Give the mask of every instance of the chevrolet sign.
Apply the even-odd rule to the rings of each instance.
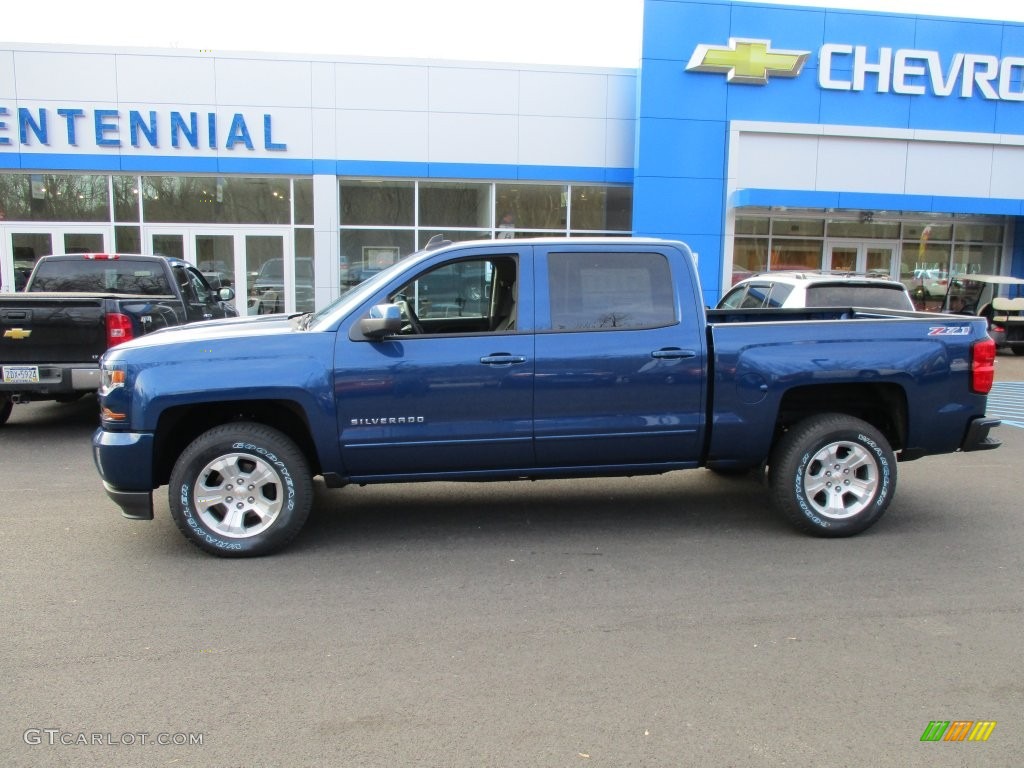
[[[1024,56],[998,56],[987,54],[956,52],[945,57],[938,51],[904,48],[882,47],[874,51],[863,45],[827,43],[819,49],[818,84],[821,89],[854,92],[872,91],[905,95],[971,98],[977,95],[992,101],[1024,101]],[[809,51],[773,49],[770,40],[734,37],[724,46],[697,44],[685,69],[690,72],[724,73],[729,84],[767,85],[770,77],[797,78],[811,55]]]

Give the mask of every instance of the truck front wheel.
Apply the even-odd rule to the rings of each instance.
[[[770,486],[774,505],[795,526],[803,532],[822,537],[844,537],[862,532],[875,523],[887,509],[895,490],[896,476],[896,460],[888,441],[879,431],[865,421],[842,414],[824,414],[808,418],[796,424],[782,437],[773,451],[770,462]]]
[[[312,503],[312,477],[307,460],[292,440],[278,430],[260,424],[241,422],[216,427],[201,435],[187,447],[175,464],[169,481],[169,507],[175,523],[187,538],[201,548],[217,556],[238,557],[265,555],[281,549],[300,531],[308,516]]]

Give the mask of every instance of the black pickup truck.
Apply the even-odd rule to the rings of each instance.
[[[129,254],[77,254],[43,256],[37,263],[22,292],[0,294],[0,425],[7,421],[14,403],[36,400],[72,401],[100,386],[99,359],[108,348],[159,329],[195,321],[235,316],[233,289],[223,288],[215,292],[200,272],[186,261],[161,256]]]

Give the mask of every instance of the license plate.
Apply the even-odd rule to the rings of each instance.
[[[10,384],[40,383],[38,366],[3,366],[3,383]]]

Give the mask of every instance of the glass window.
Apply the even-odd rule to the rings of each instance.
[[[116,252],[121,253],[142,253],[141,237],[140,228],[136,226],[116,226],[114,230],[115,234],[115,240],[114,247]]]
[[[736,238],[734,245],[733,268],[732,280],[733,284],[744,278],[756,273],[766,271],[768,267],[768,239]]]
[[[410,230],[385,230],[347,229],[341,231],[340,243],[341,247],[342,287],[348,287],[361,282],[414,251],[414,233]]]
[[[962,244],[956,244],[953,250],[953,263],[951,272],[955,274],[998,274],[999,270],[1002,252],[1002,247],[994,245]]]
[[[433,227],[490,228],[491,194],[491,185],[486,183],[461,183],[419,182],[419,225]]]
[[[806,303],[807,307],[845,307],[858,306],[905,310],[912,308],[906,293],[898,287],[838,285],[812,285],[807,287]]]
[[[592,186],[572,185],[570,228],[575,230],[604,231],[632,231],[632,188],[627,186]]]
[[[821,269],[823,241],[817,240],[801,240],[773,239],[770,268],[771,270]]]
[[[775,283],[769,295],[767,306],[773,308],[781,307],[785,301],[793,291],[793,286],[787,284]]]
[[[772,219],[772,234],[776,236],[824,236],[824,220],[820,219]]]
[[[108,184],[108,177],[103,175],[59,174],[0,174],[0,212],[5,220],[15,221],[109,222],[111,218]]]
[[[154,234],[152,238],[154,254],[181,259],[185,259],[184,237],[181,235],[171,234],[167,235],[161,234]]]
[[[151,264],[134,265],[130,271],[125,269],[124,262],[101,260],[54,260],[47,262],[36,275],[34,286],[37,290],[73,292],[112,292],[143,295],[167,295],[172,293],[163,270]]]
[[[955,230],[956,242],[972,242],[995,243],[1003,243],[1003,227],[999,225],[957,223]]]
[[[284,243],[282,238],[277,236],[245,235],[245,255],[247,314],[252,315],[284,312],[286,302],[284,280]],[[296,274],[300,270],[296,265]]]
[[[313,183],[312,179],[293,179],[294,201],[294,225],[314,225],[314,202]]]
[[[606,330],[666,326],[676,321],[670,268],[665,256],[655,253],[615,254],[603,253],[551,253],[548,258],[551,323],[555,330]]]
[[[828,237],[862,239],[886,239],[895,240],[900,238],[900,222],[853,221],[829,220],[827,224]]]
[[[567,223],[567,185],[496,184],[495,213],[494,219],[499,230],[498,237],[503,236],[501,230],[532,230],[565,231]]]
[[[915,242],[903,242],[902,255],[901,275],[907,273],[923,270],[948,270],[950,259],[951,247],[949,243],[919,241]]]
[[[314,231],[310,228],[297,228],[295,232],[294,249],[296,260],[296,310],[300,312],[314,311],[315,299]]]
[[[737,217],[735,227],[735,233],[738,235],[760,235],[767,236],[769,233],[770,219],[766,217]]]
[[[952,225],[927,222],[905,222],[903,225],[903,240],[926,241],[948,241],[952,239]]]
[[[740,307],[746,295],[746,285],[732,288],[723,298],[719,304],[719,308],[724,308],[735,309]]]
[[[771,288],[770,284],[763,284],[753,283],[748,286],[745,298],[740,305],[741,308],[764,308],[767,304],[768,298]]]
[[[245,224],[289,224],[291,219],[290,180],[280,178],[147,176],[142,179],[144,221],[152,223],[222,223]]]
[[[114,202],[114,217],[115,222],[136,223],[140,222],[140,207],[139,203],[140,181],[138,176],[130,176],[114,175],[112,179]]]
[[[365,181],[340,180],[340,221],[342,225],[385,226],[412,226],[414,222],[414,183],[410,181],[393,181],[389,180]]]
[[[500,256],[487,259],[471,259],[448,263],[423,274],[398,290],[389,300],[399,306],[406,321],[402,334],[417,334],[503,332],[516,331],[517,281],[518,266],[515,256]]]

